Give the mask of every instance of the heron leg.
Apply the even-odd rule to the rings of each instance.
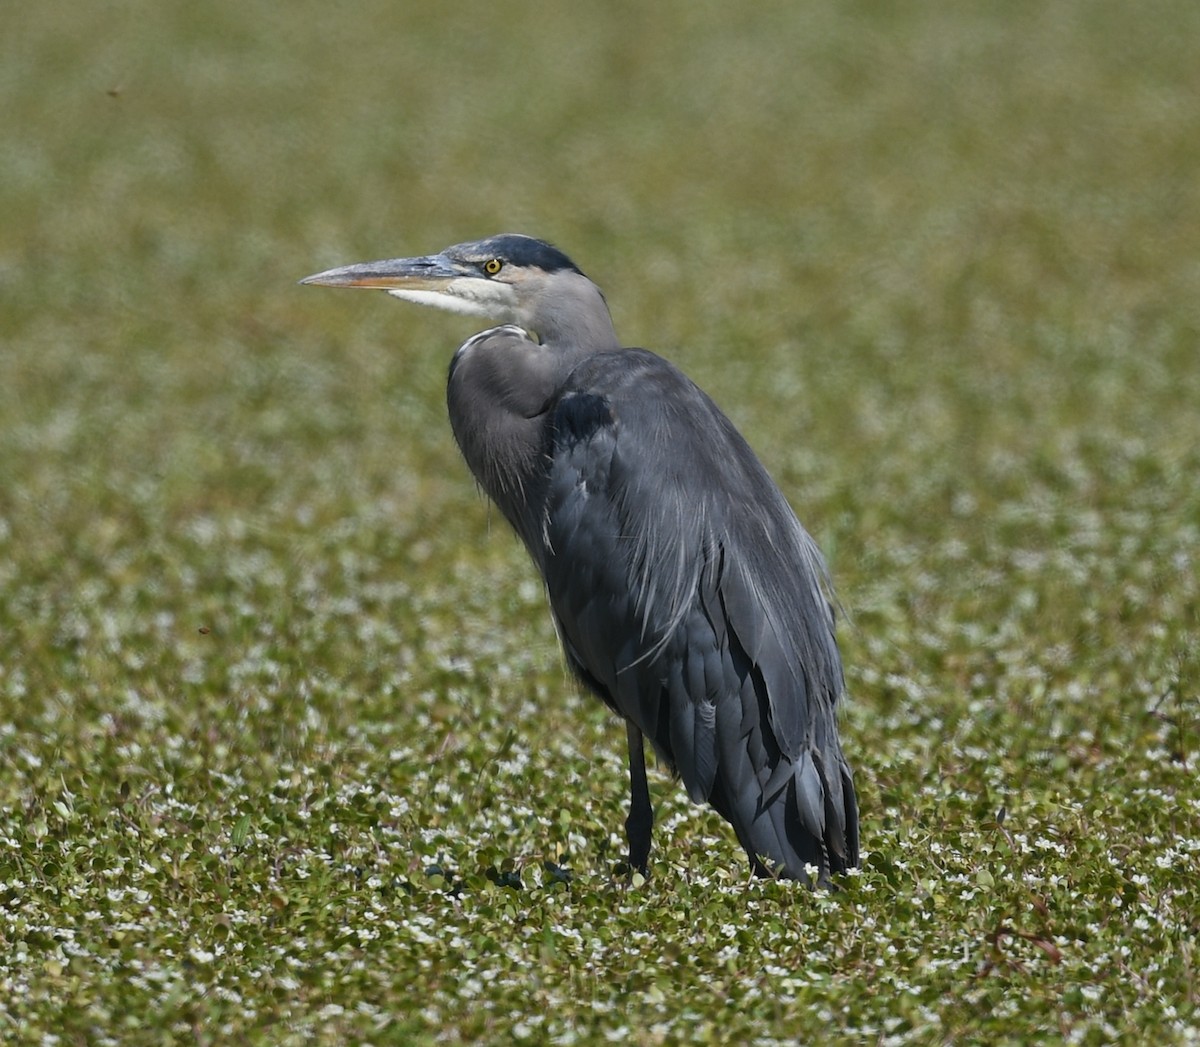
[[[646,774],[643,739],[640,729],[631,722],[627,722],[631,794],[629,814],[625,822],[629,851],[628,859],[630,868],[648,876],[648,857],[650,852],[653,817]]]

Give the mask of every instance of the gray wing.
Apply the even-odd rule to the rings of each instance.
[[[803,879],[806,863],[825,873],[858,864],[857,810],[850,769],[841,752],[835,713],[844,683],[821,555],[746,442],[708,397],[672,365],[645,350],[624,350],[593,356],[574,370],[553,410],[547,437],[548,478],[542,539],[534,553],[544,571],[552,605],[571,665],[594,691],[651,739],[661,758],[679,774],[694,801],[711,803],[732,825],[751,858],[764,857],[786,874]]]

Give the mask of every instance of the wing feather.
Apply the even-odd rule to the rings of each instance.
[[[544,514],[530,550],[543,568],[558,627],[584,678],[614,709],[637,726],[698,802],[709,801],[730,821],[756,866],[760,855],[786,875],[804,877],[804,864],[843,868],[857,860],[857,815],[850,775],[838,741],[835,710],[844,686],[821,554],[748,446],[712,401],[670,364],[640,349],[596,354],[576,368],[548,417]]]

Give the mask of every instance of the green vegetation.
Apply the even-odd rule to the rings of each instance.
[[[1200,569],[1200,6],[1190,1],[835,5],[701,2],[457,5],[114,2],[8,5],[0,42],[0,1040],[15,1043],[808,1042],[1179,1043],[1200,1041]],[[297,278],[334,264],[429,250],[504,229],[555,239],[606,289],[624,337],[669,354],[712,393],[747,434],[829,555],[848,618],[841,632],[852,698],[843,725],[863,804],[865,868],[832,896],[746,877],[730,830],[659,774],[653,877],[631,885],[616,875],[626,794],[623,731],[567,682],[535,574],[458,459],[443,413],[444,369],[472,323],[369,296],[296,287]]]

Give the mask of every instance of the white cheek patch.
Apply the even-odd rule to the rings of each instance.
[[[489,316],[490,312],[484,303],[459,297],[454,297],[444,292],[395,288],[386,290],[389,295],[408,302],[435,307],[443,310],[460,314],[478,316]]]
[[[466,277],[448,282],[439,290],[417,289],[400,287],[388,289],[388,293],[399,299],[419,304],[427,305],[463,315],[481,316],[493,319],[507,320],[513,318],[516,301],[515,291],[509,285],[479,278]]]

